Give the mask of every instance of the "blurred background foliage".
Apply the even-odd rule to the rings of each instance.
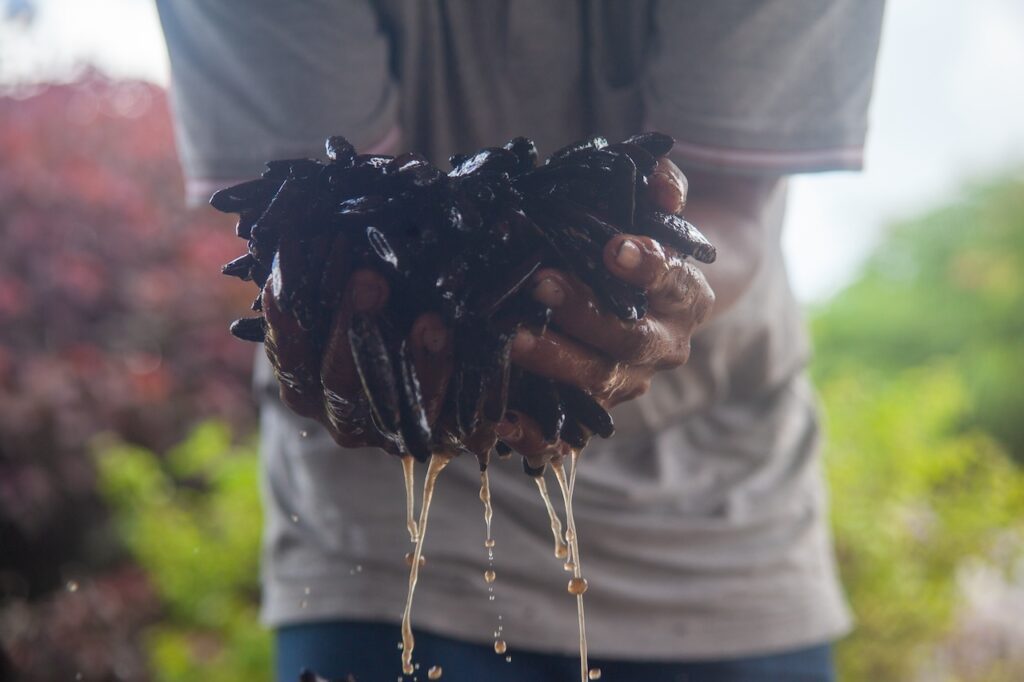
[[[88,72],[74,82],[0,97],[0,296],[0,657],[0,679],[105,681],[269,680],[269,635],[256,623],[259,511],[253,413],[247,392],[251,349],[230,339],[224,325],[248,298],[245,288],[215,275],[236,249],[230,224],[203,210],[185,210],[163,90],[136,82],[114,82]],[[818,352],[813,368],[827,415],[826,466],[832,489],[833,516],[841,569],[859,625],[837,650],[844,682],[944,680],[1002,682],[1024,678],[1024,603],[1024,420],[1020,420],[1024,370],[1024,179],[1014,176],[974,185],[930,213],[893,225],[855,283],[810,314]]]
[[[962,425],[979,428],[999,439],[1011,455],[1024,464],[1024,380],[1024,311],[1024,181],[1019,175],[986,183],[965,186],[960,197],[922,216],[893,225],[857,281],[816,312],[812,322],[818,353],[814,368],[819,382],[855,368],[888,374],[943,358],[961,379],[968,394]]]
[[[147,632],[145,644],[158,679],[170,682],[229,682],[267,679],[271,668],[270,635],[258,625],[258,559],[261,524],[256,451],[253,442],[240,447],[232,445],[231,432],[222,422],[207,422],[197,427],[187,439],[161,457],[141,447],[98,441],[99,490],[112,507],[118,534],[146,573],[164,607],[164,617]]]

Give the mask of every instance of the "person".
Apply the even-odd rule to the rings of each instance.
[[[701,269],[717,300],[702,328],[688,338],[708,301],[668,306],[646,354],[619,351],[613,331],[580,321],[587,295],[571,277],[551,271],[533,294],[554,307],[556,331],[575,339],[579,356],[554,360],[534,338],[516,338],[515,362],[550,375],[595,358],[639,376],[628,399],[613,409],[617,434],[586,449],[576,483],[575,512],[589,589],[586,601],[590,658],[608,680],[832,680],[830,644],[852,625],[836,574],[819,459],[819,416],[805,372],[810,344],[789,286],[780,245],[789,174],[860,169],[884,0],[733,0],[729,2],[580,0],[273,2],[269,0],[157,0],[172,65],[172,101],[178,145],[190,199],[204,202],[213,190],[256,176],[266,160],[319,155],[327,135],[344,134],[362,152],[420,151],[434,162],[523,134],[535,139],[542,153],[597,132],[615,140],[643,130],[662,130],[678,139],[671,157],[690,179],[686,214],[718,247],[718,261]],[[400,677],[398,626],[408,579],[401,466],[371,447],[341,451],[324,428],[284,407],[266,360],[257,363],[265,512],[262,616],[276,631],[277,679],[294,680],[300,667],[365,681]],[[576,675],[577,621],[543,507],[529,478],[500,460],[491,466],[496,571],[493,602],[481,575],[486,565],[476,463],[462,457],[440,478],[414,612],[418,661],[442,665],[449,680],[565,680]],[[647,274],[667,265],[656,246],[626,239],[625,258]],[[700,287],[699,277],[663,282],[653,300],[673,301]],[[529,428],[503,422],[498,432],[519,450],[535,448]],[[495,655],[491,640],[500,624],[510,657]],[[652,369],[679,363],[689,345],[689,363],[655,374]],[[370,288],[352,292],[372,302],[381,293]]]

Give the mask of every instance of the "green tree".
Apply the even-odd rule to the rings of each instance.
[[[960,425],[970,407],[969,394],[955,366],[945,363],[904,370],[893,376],[867,370],[841,372],[824,385],[822,394],[828,409],[830,441],[826,459],[832,495],[833,519],[841,572],[858,621],[854,634],[839,646],[838,657],[844,682],[909,681],[921,659],[949,631],[959,598],[955,572],[960,563],[971,557],[992,557],[994,545],[1013,532],[1019,548],[1024,531],[1024,475],[993,438],[978,430],[963,431]]]
[[[111,440],[98,446],[99,489],[113,510],[120,537],[147,572],[163,602],[165,616],[147,632],[146,641],[154,677],[161,682],[256,682],[270,679],[271,653],[269,634],[257,623],[258,561],[261,520],[258,493],[258,467],[254,445],[232,446],[230,430],[222,423],[210,422],[201,425],[183,442],[162,458],[148,450]]]
[[[1024,397],[1024,269],[1024,176],[969,187],[947,206],[893,226],[858,280],[817,312],[812,322],[818,353],[815,368],[818,378],[827,378],[846,366],[871,367],[890,372],[921,364],[940,357],[950,358],[970,395],[963,425],[975,426],[998,437],[1017,460],[1024,461],[1024,419],[1019,418]]]

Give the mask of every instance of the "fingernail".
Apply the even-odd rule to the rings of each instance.
[[[521,353],[525,353],[531,351],[536,344],[536,338],[529,330],[521,329],[517,332],[513,342],[512,350]]]
[[[357,312],[364,312],[375,308],[379,303],[382,297],[382,292],[380,286],[359,282],[355,282],[353,286],[352,294],[354,307]]]
[[[626,239],[622,242],[619,247],[616,254],[616,263],[621,267],[625,269],[634,269],[643,261],[643,255],[639,247],[634,241]]]
[[[534,291],[536,299],[549,307],[554,308],[562,305],[565,300],[565,291],[559,282],[552,278],[546,277],[539,282]]]

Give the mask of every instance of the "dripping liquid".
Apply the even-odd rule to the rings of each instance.
[[[580,664],[582,682],[587,682],[589,670],[583,598],[583,594],[586,590],[586,582],[582,575],[579,551],[579,546],[573,512],[572,497],[575,481],[576,467],[578,456],[578,451],[574,450],[572,454],[572,468],[570,476],[571,480],[567,480],[565,470],[562,462],[558,460],[552,462],[552,468],[558,481],[566,509],[566,539],[568,547],[568,561],[572,563],[573,578],[569,582],[569,592],[576,595],[579,630]]]
[[[430,507],[437,478],[440,473],[450,461],[452,456],[446,453],[437,452],[431,456],[425,480],[415,548],[411,562],[407,597],[402,622],[402,667],[405,674],[413,674],[412,656],[415,643],[411,627],[411,611],[413,598],[418,578]]]
[[[554,553],[556,558],[565,559],[568,555],[568,550],[563,538],[563,531],[561,522],[553,506],[543,475],[533,477],[546,508],[550,521],[551,529],[554,539]]]
[[[415,518],[414,471],[414,466],[415,462],[412,456],[406,455],[401,458],[403,468],[406,498],[406,508],[407,526],[411,542],[416,543],[419,535],[418,526]]]
[[[488,567],[484,574],[484,579],[488,586],[488,601],[495,601],[494,589],[492,585],[496,579],[496,574],[494,570],[494,552],[495,542],[492,536],[492,526],[493,512],[488,469],[484,468],[481,472],[481,486],[479,496],[484,508],[484,517],[486,532],[484,547],[487,549]],[[496,651],[502,635],[503,627],[500,622],[494,634]]]
[[[489,481],[488,469],[481,470],[481,486],[479,495],[484,507],[484,517],[486,532],[485,546],[489,549],[494,546],[491,531],[493,512]]]

